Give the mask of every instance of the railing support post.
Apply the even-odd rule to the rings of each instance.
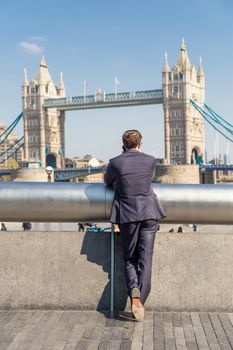
[[[115,239],[114,226],[112,223],[111,228],[111,239],[110,237],[111,245],[111,253],[110,260],[111,258],[110,276],[110,312],[113,313],[114,311],[114,307],[115,289]]]

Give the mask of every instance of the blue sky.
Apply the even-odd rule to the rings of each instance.
[[[88,79],[88,94],[93,94],[99,87],[110,93],[114,90],[114,77],[117,76],[120,82],[119,91],[143,90],[161,88],[161,75],[164,55],[167,51],[170,66],[174,65],[179,53],[181,40],[184,36],[191,62],[197,66],[201,55],[206,76],[206,102],[229,121],[233,122],[233,115],[231,103],[233,96],[232,82],[233,78],[232,64],[233,60],[233,0],[143,0],[124,0],[112,1],[98,0],[80,1],[42,0],[38,2],[27,0],[0,2],[0,34],[1,54],[0,58],[1,104],[1,120],[7,125],[21,112],[21,85],[24,67],[27,68],[29,78],[33,79],[37,74],[40,58],[44,55],[54,81],[58,84],[60,71],[62,71],[68,96],[83,95],[83,80]],[[164,156],[163,110],[161,105],[139,107],[69,112],[66,116],[66,156],[90,154],[105,160],[121,152],[121,135],[124,130],[130,128],[138,128],[143,134],[143,150],[158,157]],[[206,144],[209,157],[214,154],[214,143],[215,133],[206,125]],[[220,138],[220,151],[225,152],[226,142]],[[17,132],[22,133],[20,126]]]

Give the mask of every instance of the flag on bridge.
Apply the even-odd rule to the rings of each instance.
[[[121,84],[120,83],[117,77],[115,77],[115,84],[117,85]]]
[[[86,98],[86,87],[88,86],[88,82],[86,79],[83,81],[84,87],[84,102]]]
[[[116,76],[114,81],[115,83],[115,99],[117,96],[117,87],[120,83],[117,77]]]

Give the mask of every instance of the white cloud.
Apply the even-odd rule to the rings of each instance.
[[[19,43],[19,47],[25,52],[31,54],[38,54],[42,53],[44,49],[43,47],[38,45],[38,44],[34,42],[23,41]]]

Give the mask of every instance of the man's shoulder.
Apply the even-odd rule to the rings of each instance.
[[[155,157],[146,153],[140,152],[139,151],[140,156],[149,160],[152,162],[155,162],[156,161]]]
[[[123,154],[121,154],[119,155],[114,157],[109,160],[110,163],[113,164],[117,162],[123,158]]]
[[[130,158],[130,153],[124,152],[126,153],[123,153],[115,157],[110,159],[109,162],[114,165],[115,164],[127,158],[128,155]],[[145,159],[151,162],[154,162],[154,164],[156,160],[154,156],[141,152],[135,152],[135,154],[137,157]]]

